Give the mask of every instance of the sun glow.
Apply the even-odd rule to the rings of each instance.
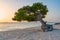
[[[3,11],[0,10],[0,20],[4,19],[5,15]]]

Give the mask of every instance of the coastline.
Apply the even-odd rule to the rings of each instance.
[[[60,25],[59,26],[58,25],[54,25],[54,30],[53,31],[49,31],[49,32],[41,32],[40,30],[37,29],[35,31],[34,28],[36,28],[36,27],[33,27],[33,30],[31,30],[32,28],[27,28],[27,29],[15,29],[15,30],[10,30],[10,31],[2,31],[0,32],[0,40],[59,40],[60,39],[60,27],[59,27]],[[59,27],[59,30],[58,27]]]
[[[7,30],[4,29],[4,28],[1,28],[4,29],[3,31],[2,30],[0,31],[0,40],[59,40],[60,39],[60,25],[53,25],[54,30],[53,31],[49,31],[49,32],[42,32],[40,28],[40,23],[39,22],[34,22],[32,23],[31,21],[30,23],[26,23],[25,21],[23,25],[21,23],[18,23],[18,24],[17,23],[14,24],[6,27]],[[20,26],[26,25],[25,28],[21,29]],[[15,24],[17,24],[16,26]],[[11,24],[11,23],[8,23]],[[10,30],[9,30],[10,27]],[[26,27],[26,26],[28,26]],[[22,22],[23,23],[23,22]],[[26,24],[25,24],[26,23]],[[27,24],[27,25],[26,24]],[[5,26],[6,26],[6,25]],[[14,27],[15,26],[15,27]],[[29,27],[28,27],[29,26]],[[30,26],[31,26],[31,27]]]
[[[39,22],[10,22],[6,23],[8,22],[2,23],[0,25],[0,31],[5,31],[17,29],[21,29],[34,27],[40,27],[41,25],[42,24],[38,21]]]

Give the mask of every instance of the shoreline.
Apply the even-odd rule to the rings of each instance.
[[[41,32],[40,30],[37,29],[35,30],[33,28],[36,28],[37,27],[29,28],[29,29],[16,29],[16,30],[10,30],[10,31],[2,31],[0,32],[0,40],[59,40],[60,39],[60,27],[59,27],[60,25],[58,26],[58,25],[54,25],[54,30],[53,31],[49,31],[49,32]],[[59,28],[58,27],[59,27]],[[33,29],[33,30],[32,30]]]

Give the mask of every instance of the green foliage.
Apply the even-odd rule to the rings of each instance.
[[[33,3],[32,7],[30,8],[32,8],[32,12],[34,12],[34,14],[37,10],[41,10],[42,16],[40,17],[45,18],[46,13],[47,15],[48,10],[46,5],[43,5],[43,3],[38,3],[40,2],[36,3]]]
[[[35,20],[35,16],[34,16],[37,10],[41,10],[42,15],[40,16],[43,18],[45,18],[46,14],[47,14],[48,10],[46,5],[43,5],[43,3],[37,2],[38,3],[33,3],[33,5],[31,6],[27,5],[29,6],[25,6],[17,10],[17,12],[15,12],[15,15],[13,19],[12,17],[13,20],[20,21],[25,20],[30,21],[34,21]]]
[[[33,14],[29,14],[26,20],[30,21],[34,21],[34,17],[35,18]]]

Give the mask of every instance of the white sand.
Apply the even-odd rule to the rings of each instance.
[[[54,25],[54,30],[49,32],[42,32],[39,30],[37,30],[33,29],[37,27],[30,28],[26,29],[28,28],[24,29],[18,29],[7,31],[0,31],[0,40],[60,40],[60,25]]]

